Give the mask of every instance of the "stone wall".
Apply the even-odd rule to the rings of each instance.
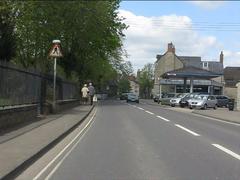
[[[222,93],[232,99],[237,99],[237,87],[224,87],[224,93]]]
[[[52,113],[56,113],[67,110],[68,109],[74,108],[75,107],[79,105],[80,105],[80,100],[76,99],[72,99],[70,100],[63,100],[57,101],[56,106],[55,112],[54,110],[53,112],[52,104],[48,103],[45,103],[43,106],[43,110],[42,110],[44,115],[47,115]]]
[[[0,131],[3,130],[7,129],[7,128],[16,126],[23,123],[35,120],[37,116],[37,105],[26,105],[28,106],[14,107],[5,109],[1,109],[0,112]]]

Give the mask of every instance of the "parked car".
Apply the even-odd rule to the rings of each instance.
[[[126,100],[127,99],[127,95],[130,93],[122,93],[120,96],[120,100]]]
[[[139,103],[139,96],[133,93],[128,93],[126,101],[129,102],[134,102]]]
[[[170,100],[170,104],[172,107],[176,107],[174,106],[179,105],[180,100],[182,99],[190,93],[181,93],[183,94],[178,94],[175,98],[171,98]]]
[[[214,96],[216,97],[217,101],[217,106],[220,107],[228,107],[229,99],[227,96],[219,95]]]
[[[196,96],[200,94],[201,93],[191,93],[187,94],[184,98],[182,98],[179,102],[180,107],[187,107],[189,104],[189,100],[194,98]]]
[[[189,107],[190,109],[194,108],[198,108],[205,109],[210,108],[208,107],[216,109],[217,107],[217,100],[215,96],[213,95],[207,95],[201,94],[196,96],[190,101],[189,102]]]
[[[170,105],[170,99],[174,98],[176,95],[175,93],[166,93],[162,95],[162,98],[159,98],[158,104],[159,103],[161,102],[161,104],[166,105]]]
[[[159,100],[159,94],[158,94],[154,96],[153,99],[154,102],[158,102]]]

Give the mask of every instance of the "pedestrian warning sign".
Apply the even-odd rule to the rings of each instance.
[[[49,54],[50,57],[62,57],[63,55],[61,51],[60,45],[58,44],[54,44]]]

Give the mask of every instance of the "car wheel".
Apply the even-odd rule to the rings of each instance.
[[[204,105],[203,109],[206,110],[207,108],[207,104],[204,104]]]
[[[194,109],[191,107],[189,107],[189,109]]]
[[[215,111],[217,109],[217,105],[216,104],[213,108]]]
[[[171,104],[171,107],[175,107],[175,105],[173,104]]]

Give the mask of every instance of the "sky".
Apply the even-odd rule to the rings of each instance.
[[[139,69],[142,69],[145,64],[156,62],[156,54],[164,54],[167,49],[167,44],[171,42],[175,45],[176,51],[176,55],[183,56],[201,56],[202,61],[219,61],[220,52],[223,51],[224,55],[224,67],[229,66],[240,66],[240,2],[236,1],[122,1],[119,10],[119,16],[125,18],[123,22],[129,26],[127,30],[124,31],[125,37],[123,41],[124,47],[128,55],[124,59],[131,62],[135,72]]]

